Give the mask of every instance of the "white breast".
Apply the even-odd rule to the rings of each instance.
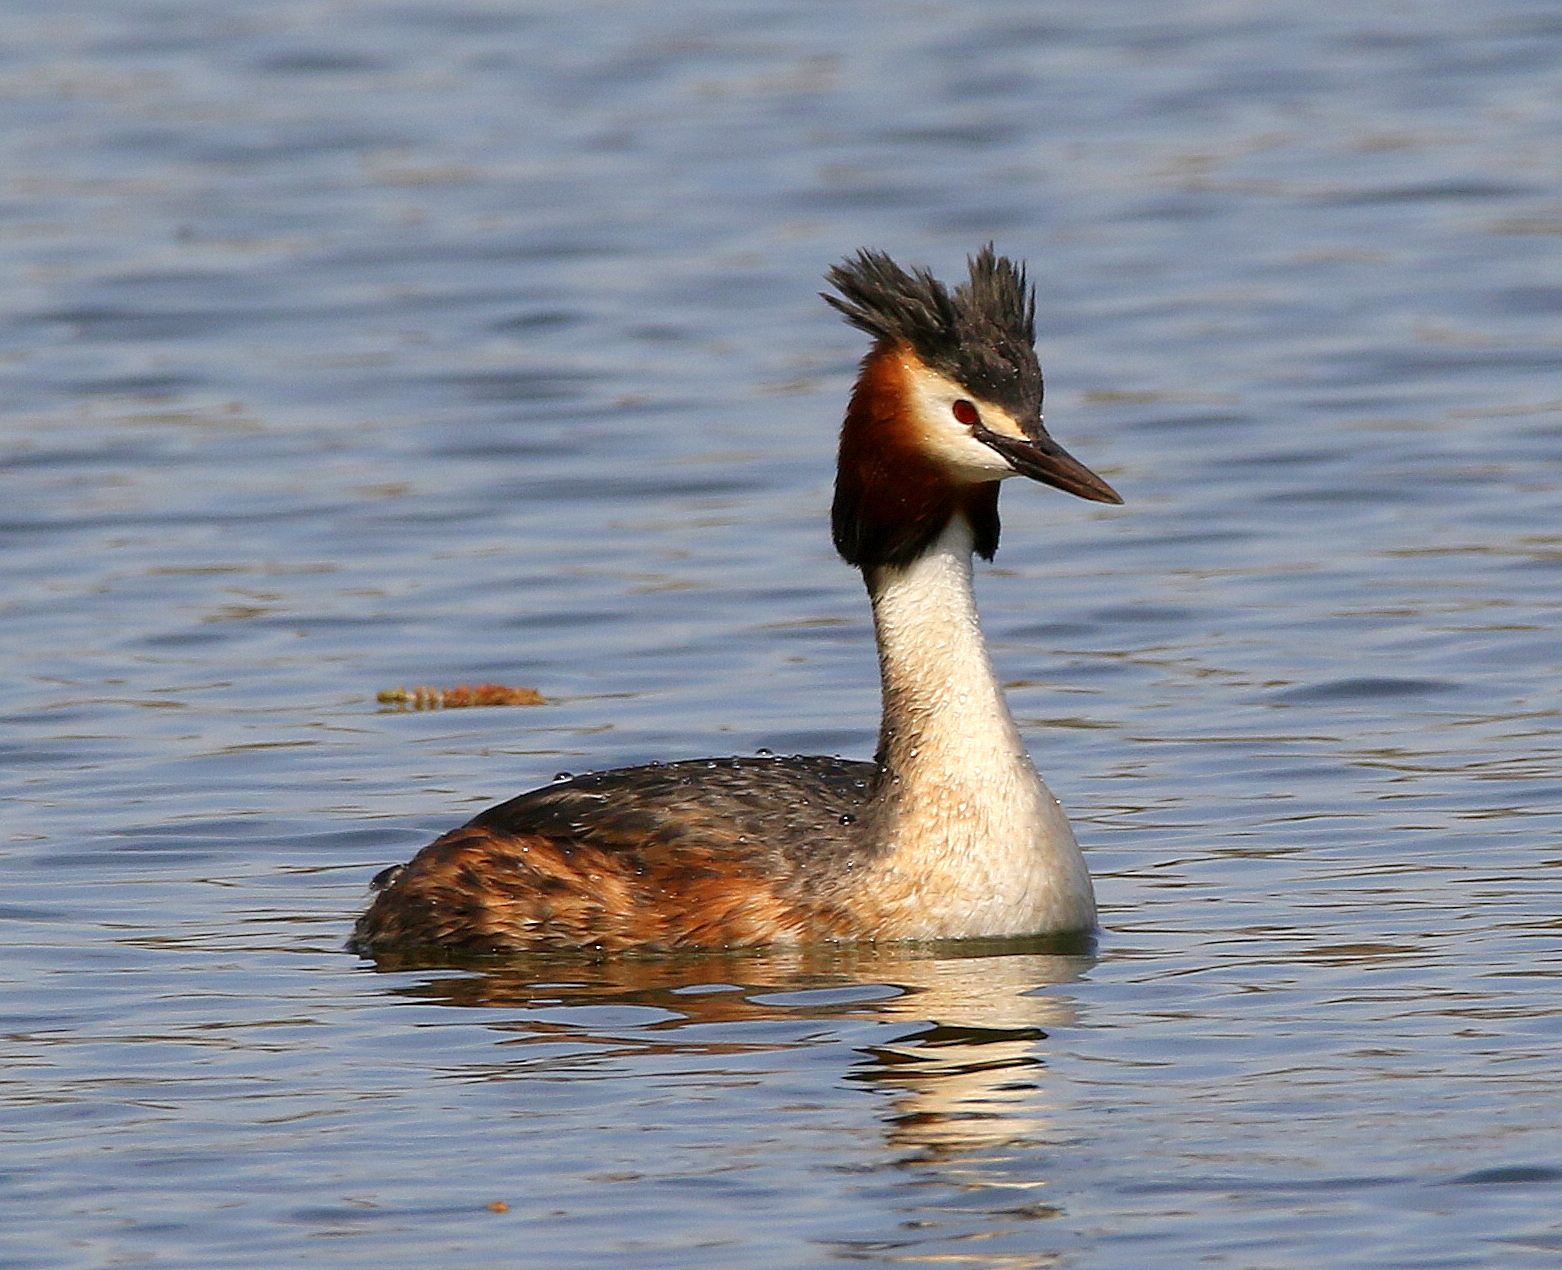
[[[873,603],[884,693],[883,753],[888,782],[882,827],[891,846],[874,879],[896,935],[929,938],[1089,929],[1095,922],[1095,904],[1088,871],[1063,811],[1032,765],[992,668],[971,592],[971,530],[957,516],[929,551],[907,566],[876,571]]]

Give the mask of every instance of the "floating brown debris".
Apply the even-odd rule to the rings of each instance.
[[[398,688],[377,692],[377,701],[383,705],[402,710],[425,710],[496,706],[533,706],[546,704],[546,699],[534,689],[526,687],[513,687],[492,683],[459,685],[446,689],[422,685],[410,689]]]

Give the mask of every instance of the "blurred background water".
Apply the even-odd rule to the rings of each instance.
[[[7,1266],[487,1265],[790,1266],[838,1261],[995,1266],[1555,1265],[1562,1256],[1562,637],[1562,14],[1545,0],[1273,3],[597,3],[13,0],[0,11],[0,790],[0,1262]],[[1002,553],[978,584],[995,655],[1039,764],[1077,822],[1104,908],[1097,958],[994,945],[385,970],[342,951],[370,875],[484,805],[567,771],[715,752],[871,752],[878,699],[865,599],[825,533],[834,433],[861,342],[815,298],[826,266],[864,244],[951,274],[987,238],[1033,266],[1053,432],[1127,495],[1122,511],[1011,488]],[[537,687],[543,708],[383,712],[376,689],[485,680]]]

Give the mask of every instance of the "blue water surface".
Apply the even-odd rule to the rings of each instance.
[[[601,3],[15,0],[0,12],[0,949],[0,1265],[783,1266],[849,1262],[1013,1267],[1555,1266],[1562,1248],[1562,19],[1542,0],[1315,3]],[[343,951],[371,875],[483,806],[564,772],[708,753],[871,753],[879,702],[865,600],[826,534],[834,435],[862,342],[816,299],[827,266],[865,244],[952,275],[988,239],[1032,264],[1052,431],[1126,494],[1125,509],[1093,507],[1035,487],[1006,491],[1003,551],[978,584],[993,651],[1039,765],[1072,814],[1097,879],[1105,929],[1094,957],[1019,943],[387,969]],[[382,709],[378,689],[487,681],[537,688],[543,707],[423,712]]]

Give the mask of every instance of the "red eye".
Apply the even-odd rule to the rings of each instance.
[[[971,426],[977,424],[980,420],[979,412],[971,401],[963,399],[958,399],[952,405],[952,414],[958,422],[964,425]]]

